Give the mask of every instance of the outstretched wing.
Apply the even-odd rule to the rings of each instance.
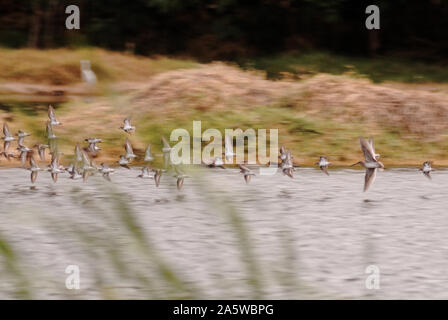
[[[50,104],[48,111],[48,115],[49,119],[53,122],[56,121],[56,118],[54,110],[52,106]]]
[[[4,144],[4,151],[3,151],[6,157],[8,154],[8,153],[10,145],[10,141],[5,141]]]
[[[375,153],[373,149],[372,145],[370,142],[363,138],[360,138],[360,142],[361,148],[364,154],[365,158],[367,162],[377,162],[376,158],[375,157]]]
[[[82,151],[81,150],[82,158],[82,166],[85,167],[89,167],[91,163],[91,162],[86,152]]]
[[[365,177],[364,192],[367,191],[374,181],[376,177],[376,175],[377,169],[375,168],[373,169],[366,169]]]
[[[30,164],[32,168],[37,168],[37,165],[35,161],[33,156],[31,156],[30,159]]]
[[[36,181],[38,173],[38,171],[32,171],[31,174],[31,182],[34,183]]]
[[[58,167],[58,157],[57,153],[52,153],[51,166],[51,167],[56,168]]]
[[[163,147],[166,148],[171,148],[170,144],[168,142],[165,137],[162,136],[161,138],[163,143]]]
[[[145,158],[150,158],[152,157],[151,152],[151,146],[149,143],[148,145],[145,152]]]
[[[3,132],[5,136],[6,137],[11,137],[10,131],[8,126],[6,122],[5,122],[3,126]]]
[[[182,188],[184,180],[184,178],[178,178],[177,181],[177,189],[180,190]]]
[[[125,148],[127,154],[133,154],[133,149],[131,144],[129,140],[130,139],[126,139]]]
[[[155,180],[156,187],[159,187],[160,183],[161,174],[160,172],[156,172],[154,176],[154,180]]]
[[[51,123],[50,121],[47,121],[47,125],[46,128],[48,139],[52,138],[53,137],[53,133]]]
[[[45,160],[45,148],[43,147],[38,147],[38,153],[41,160]]]
[[[75,155],[76,161],[81,161],[83,160],[80,147],[79,144],[76,144],[75,149]]]

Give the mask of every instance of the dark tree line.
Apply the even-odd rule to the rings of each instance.
[[[94,45],[119,50],[131,49],[140,54],[176,54],[193,56],[203,59],[231,59],[242,56],[263,55],[292,50],[298,51],[315,48],[350,54],[373,54],[394,53],[407,54],[429,59],[444,59],[448,50],[448,0],[423,0],[414,2],[402,0],[391,1],[335,0],[331,1],[305,0],[113,0],[0,0],[0,44],[4,46],[45,48],[72,45]],[[365,29],[365,8],[370,4],[376,4],[381,10],[381,30],[374,32]],[[81,13],[81,30],[65,30],[65,7],[70,4],[79,5]]]

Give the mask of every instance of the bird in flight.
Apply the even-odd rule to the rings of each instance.
[[[361,137],[359,138],[362,151],[363,151],[365,160],[364,161],[360,161],[352,165],[353,166],[359,164],[363,166],[366,170],[364,187],[363,191],[366,192],[373,183],[376,178],[377,168],[384,168],[384,164],[376,159],[379,158],[379,154],[375,153],[374,144],[372,139],[367,140]]]

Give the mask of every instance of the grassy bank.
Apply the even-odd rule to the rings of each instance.
[[[238,67],[221,63],[203,64],[180,60],[143,58],[96,49],[74,50],[61,49],[48,51],[18,50],[16,64],[2,75],[2,82],[14,80],[18,69],[23,69],[21,80],[30,82],[47,77],[48,83],[61,82],[65,84],[79,82],[79,58],[90,58],[100,82],[97,96],[92,99],[72,97],[66,101],[54,102],[58,116],[64,125],[55,129],[62,150],[68,160],[73,153],[73,146],[91,135],[104,139],[99,161],[114,161],[123,153],[124,133],[118,129],[125,117],[130,116],[138,129],[131,137],[136,153],[142,155],[148,142],[154,145],[154,153],[160,153],[160,135],[168,137],[173,129],[186,128],[192,136],[192,120],[202,120],[202,129],[215,128],[223,132],[227,128],[279,129],[279,143],[291,149],[298,165],[313,165],[320,155],[327,155],[335,165],[348,165],[361,158],[358,136],[371,136],[375,138],[377,150],[387,166],[417,165],[426,160],[434,160],[436,165],[447,165],[448,143],[448,94],[397,83],[398,87],[378,84],[357,75],[337,75],[321,74],[311,75],[303,80],[281,79],[275,81],[267,79],[264,72],[244,71]],[[24,129],[33,134],[28,140],[30,144],[44,140],[47,102],[0,101],[0,121],[8,121],[12,132]],[[53,79],[52,75],[65,73],[45,73],[52,65],[69,66],[75,71],[70,76]],[[0,50],[0,55],[14,56],[14,50]],[[307,66],[314,67],[311,61]]]
[[[373,58],[342,56],[325,52],[310,52],[299,54],[289,54],[261,57],[253,59],[244,59],[239,61],[239,65],[246,69],[254,68],[258,70],[266,71],[268,77],[275,79],[283,76],[287,73],[292,76],[300,78],[306,77],[320,73],[327,73],[337,75],[348,73],[352,75],[366,77],[377,83],[382,82],[389,81],[411,83],[423,83],[427,82],[448,83],[448,70],[447,65],[443,65],[412,61],[407,59],[394,57],[383,57],[381,56]]]

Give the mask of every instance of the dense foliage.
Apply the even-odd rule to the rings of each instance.
[[[443,58],[448,50],[448,0],[425,0],[413,2],[401,0],[368,2],[357,0],[335,0],[331,1],[301,0],[126,0],[1,0],[0,5],[0,45],[14,47],[30,46],[44,48],[71,45],[92,45],[121,50],[131,50],[139,54],[182,54],[204,59],[218,58],[231,59],[244,56],[261,55],[287,51],[301,51],[311,48],[316,48],[350,54],[405,53],[420,57]],[[381,28],[379,32],[369,31],[365,28],[366,6],[374,3],[381,8]],[[81,30],[65,30],[65,7],[70,4],[79,5],[81,13]]]

